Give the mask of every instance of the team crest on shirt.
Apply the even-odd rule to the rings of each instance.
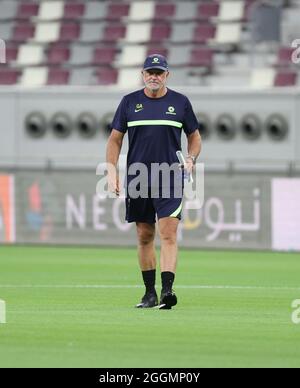
[[[168,112],[167,110],[166,114],[175,115],[176,115],[175,108],[173,106],[169,106],[168,108]]]
[[[143,106],[143,104],[136,104],[135,111],[135,113],[139,112],[144,109]]]

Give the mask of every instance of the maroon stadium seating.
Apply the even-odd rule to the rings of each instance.
[[[155,24],[152,26],[151,35],[151,41],[154,42],[160,42],[169,38],[170,37],[171,29],[170,24],[166,23],[162,24]]]
[[[246,0],[245,5],[244,16],[244,20],[249,20],[253,4],[258,0]]]
[[[116,49],[112,47],[96,47],[93,54],[93,58],[92,63],[95,65],[107,65],[112,64],[115,59],[116,53]]]
[[[113,41],[114,42],[125,37],[126,32],[126,28],[124,25],[118,24],[109,24],[105,27],[103,37],[104,42],[105,41],[109,41],[109,42]]]
[[[131,0],[63,0],[64,4],[63,16],[59,22],[60,32],[56,42],[39,42],[47,58],[40,64],[49,66],[48,84],[73,84],[82,78],[82,82],[91,81],[91,77],[87,77],[88,72],[77,71],[78,66],[87,65],[90,71],[94,71],[97,66],[96,83],[103,85],[109,85],[117,82],[119,69],[112,68],[118,56],[126,46],[132,44],[125,41],[127,25],[133,21],[128,21],[131,4]],[[208,75],[207,71],[203,72],[203,68],[210,70],[215,69],[215,74],[230,78],[230,74],[218,72],[219,60],[227,51],[227,47],[211,45],[211,40],[215,39],[219,21],[218,18],[222,0],[198,0],[188,4],[186,15],[179,15],[180,9],[185,6],[184,0],[155,0],[154,13],[152,17],[149,41],[143,43],[146,49],[147,55],[157,53],[169,57],[171,68],[180,67],[178,74],[197,73],[197,68],[201,68],[201,75]],[[13,0],[15,5],[7,18],[1,21],[1,31],[6,41],[6,64],[1,64],[1,82],[8,85],[18,82],[20,73],[15,62],[18,57],[19,45],[29,43],[35,36],[36,26],[42,22],[37,19],[41,5],[41,0]],[[278,72],[273,85],[280,86],[290,86],[297,85],[297,67],[292,64],[291,57],[294,49],[290,47],[280,47],[274,66]],[[258,0],[240,0],[244,2],[243,32],[240,42],[236,50],[248,56],[248,42],[250,30],[249,17],[251,7]],[[289,12],[299,10],[300,4],[296,6],[294,2],[285,0],[283,14],[288,7]],[[229,62],[238,65],[239,61],[235,61],[236,51],[226,53],[233,58]],[[207,78],[207,85],[214,84],[218,77]],[[180,53],[183,48],[185,53],[184,60],[180,60]],[[3,4],[10,8],[11,3],[6,0]],[[179,81],[185,83],[183,75]],[[241,81],[247,83],[246,76]],[[118,66],[123,67],[121,61]],[[181,39],[181,28],[183,34]]]
[[[11,44],[7,44],[6,49],[6,63],[8,64],[17,59],[18,51],[18,46],[16,45]]]
[[[118,72],[116,69],[108,68],[99,68],[96,72],[96,80],[99,85],[111,85],[116,83],[117,81],[118,76]]]
[[[28,22],[23,22],[21,23],[17,23],[14,28],[13,31],[12,39],[15,41],[22,42],[24,42],[34,37],[35,30],[35,26],[32,23]]]
[[[198,47],[200,48],[193,49],[191,53],[190,66],[197,66],[201,67],[212,68],[213,64],[213,50],[207,47]]]
[[[216,27],[214,25],[207,23],[201,23],[197,25],[194,30],[194,34],[193,41],[196,43],[205,43],[209,41],[207,40],[214,38],[215,36],[216,31]]]
[[[80,35],[80,24],[78,23],[73,23],[69,22],[71,23],[62,23],[60,33],[60,40],[66,42],[78,40],[78,39]]]
[[[39,4],[32,2],[27,2],[21,3],[20,1],[17,12],[17,18],[20,19],[30,19],[30,18],[38,15],[39,8]]]
[[[165,47],[155,46],[152,45],[147,48],[147,56],[149,55],[158,54],[162,55],[166,57],[168,56],[168,49],[164,48]]]
[[[154,19],[169,19],[173,17],[175,13],[176,9],[176,4],[172,3],[161,3],[157,2],[155,5]]]
[[[9,69],[8,68],[2,69],[0,67],[0,85],[13,85],[17,83],[20,72],[19,70]]]
[[[85,10],[85,5],[84,3],[76,2],[72,2],[70,3],[65,3],[64,10],[64,18],[67,19],[78,19],[83,17]]]
[[[277,74],[275,78],[274,86],[279,87],[295,86],[297,83],[297,73],[292,71],[287,71],[282,71],[278,73]]]
[[[67,85],[69,81],[69,70],[65,69],[55,68],[49,68],[47,83],[47,85]]]
[[[277,62],[276,65],[281,66],[289,66],[291,63],[292,54],[295,49],[290,47],[281,47],[278,52]]]
[[[68,61],[70,57],[70,51],[69,47],[59,44],[55,44],[50,47],[48,51],[47,56],[48,63],[53,65],[54,64],[56,65],[61,64]]]
[[[108,6],[106,18],[108,20],[118,20],[123,17],[128,16],[129,10],[129,4],[119,3],[110,3]]]
[[[218,2],[213,1],[211,2],[207,2],[199,3],[198,8],[197,17],[201,19],[211,19],[209,18],[214,17],[218,16],[219,12],[219,8],[220,6]]]

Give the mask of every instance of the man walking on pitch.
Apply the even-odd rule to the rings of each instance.
[[[109,190],[119,195],[120,191],[118,175],[116,171],[124,135],[128,130],[129,146],[127,158],[127,177],[126,218],[127,222],[136,222],[139,262],[146,290],[141,302],[135,307],[144,308],[154,307],[158,305],[162,309],[170,309],[177,304],[177,298],[172,288],[175,278],[177,259],[177,229],[181,216],[183,191],[182,184],[182,173],[178,168],[178,160],[175,152],[181,149],[181,134],[183,129],[187,137],[188,145],[185,168],[190,174],[201,149],[201,139],[196,118],[190,102],[187,97],[166,87],[167,79],[169,75],[167,60],[163,56],[154,54],[146,58],[142,72],[143,80],[145,85],[144,89],[136,91],[125,96],[119,105],[112,123],[112,131],[108,141],[106,158],[108,165],[113,167],[108,169],[108,182]],[[147,198],[143,195],[137,197],[131,194],[129,187],[139,175],[129,171],[130,167],[137,163],[143,164],[147,168],[148,175],[144,180],[148,185],[146,192]],[[156,216],[158,221],[158,228],[161,241],[160,265],[162,286],[159,304],[155,288],[156,270],[156,258],[154,245]],[[153,166],[164,164],[172,167],[176,162],[178,175],[174,170],[174,181],[167,181],[159,175],[158,179],[154,180]],[[162,193],[163,189],[167,184],[169,191],[169,196]],[[181,190],[179,196],[176,181],[181,183]],[[153,194],[153,187],[157,187],[157,192]],[[140,190],[144,184],[140,183]]]

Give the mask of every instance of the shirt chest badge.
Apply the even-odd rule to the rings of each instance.
[[[136,104],[135,111],[133,112],[137,113],[143,110],[144,109],[143,104]]]
[[[174,107],[173,106],[169,106],[168,109],[167,113],[166,111],[165,113],[169,115],[176,115],[177,114]]]

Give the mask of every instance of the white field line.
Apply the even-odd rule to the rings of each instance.
[[[142,288],[145,286],[139,285],[82,285],[37,285],[30,284],[18,285],[0,285],[0,289],[41,289],[45,288],[50,289],[127,289]],[[300,291],[300,287],[261,286],[240,286],[218,285],[177,285],[173,288],[180,289],[207,289],[218,290],[216,289],[225,290],[271,290],[296,291]]]

